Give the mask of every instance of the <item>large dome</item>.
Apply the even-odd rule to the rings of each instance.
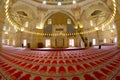
[[[61,1],[61,5],[68,5],[78,3],[86,0],[32,0],[39,3],[41,3],[51,5],[57,5],[59,1],[60,3]]]

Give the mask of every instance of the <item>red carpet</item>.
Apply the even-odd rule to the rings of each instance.
[[[41,77],[39,76],[37,76],[33,79],[36,80],[41,80]]]
[[[95,80],[93,77],[88,74],[85,74],[84,76],[85,80]]]
[[[120,49],[116,48],[118,47],[107,46],[101,49],[92,48],[84,50],[65,50],[65,48],[62,52],[62,50],[56,51],[58,50],[49,50],[51,51],[45,50],[47,51],[43,50],[38,51],[21,48],[16,48],[8,46],[3,46],[5,47],[1,50],[0,51],[0,80],[120,80]]]
[[[20,76],[22,76],[20,75],[24,72],[20,71],[16,73],[15,73],[10,77],[14,80],[15,80]]]
[[[116,76],[116,80],[120,80],[120,76]]]

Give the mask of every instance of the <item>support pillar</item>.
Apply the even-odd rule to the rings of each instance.
[[[0,22],[0,49],[2,49],[2,31],[3,23]]]
[[[116,0],[118,3],[117,2],[117,12],[115,17],[115,21],[117,30],[117,45],[120,49],[120,9],[119,11],[120,5],[119,6],[118,4],[120,4],[120,2],[119,2],[120,0]]]
[[[20,31],[18,31],[15,36],[15,47],[22,47],[22,32]]]
[[[120,24],[117,20],[116,24],[117,30],[117,45],[120,49]],[[119,19],[119,21],[120,21],[120,20]]]

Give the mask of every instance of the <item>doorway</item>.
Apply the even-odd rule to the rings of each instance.
[[[60,37],[56,38],[56,47],[59,48],[63,48],[64,46],[64,38]]]

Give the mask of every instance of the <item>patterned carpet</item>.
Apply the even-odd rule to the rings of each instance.
[[[110,47],[108,46],[101,49],[93,48],[88,49],[84,50],[80,50],[62,51],[34,51],[27,49],[21,48],[17,48],[6,46],[1,50],[0,51],[0,80],[120,80],[120,49],[119,49],[116,47]]]

